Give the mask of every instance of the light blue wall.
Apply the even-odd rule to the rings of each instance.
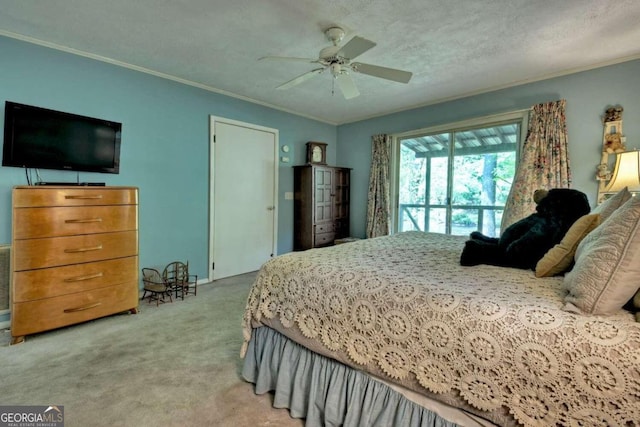
[[[624,108],[624,128],[628,147],[640,147],[640,61],[634,61],[420,108],[337,127],[135,71],[0,36],[0,130],[4,121],[4,101],[8,100],[122,122],[123,130],[120,175],[81,173],[81,181],[104,181],[109,185],[131,185],[140,187],[140,265],[160,265],[174,259],[189,259],[196,274],[206,277],[208,256],[209,178],[208,116],[213,115],[279,129],[281,145],[290,145],[291,163],[279,166],[278,254],[292,250],[293,203],[284,199],[284,192],[293,190],[291,165],[304,163],[305,143],[311,139],[328,142],[328,163],[352,168],[352,235],[364,237],[370,157],[371,135],[379,133],[394,133],[529,107],[533,104],[563,98],[567,99],[567,116],[574,187],[583,190],[594,200],[596,187],[594,172],[600,157],[602,130],[600,119],[607,105],[621,104]],[[24,170],[0,166],[0,243],[9,243],[11,236],[11,187],[26,184]],[[41,170],[43,178],[50,181],[74,181],[76,173]]]
[[[305,163],[305,143],[310,140],[328,142],[328,160],[333,163],[336,157],[336,127],[251,103],[98,61],[7,38],[0,36],[0,130],[4,125],[4,104],[6,100],[123,122],[120,175],[80,173],[80,180],[105,182],[109,185],[137,186],[140,190],[139,224],[140,265],[163,265],[175,259],[189,260],[195,274],[205,278],[208,274],[209,174],[209,114],[246,122],[279,130],[280,144],[292,146],[290,163],[280,165],[279,182],[278,253],[291,252],[293,244],[293,201],[284,199],[284,192],[293,191],[293,176],[292,165]],[[11,239],[11,188],[16,185],[26,185],[24,169],[0,166],[0,243],[9,243]],[[76,181],[76,172],[41,170],[43,181]]]
[[[623,130],[627,138],[627,148],[640,148],[640,59],[624,63],[537,82],[465,98],[344,125],[338,127],[338,144],[337,157],[341,166],[353,168],[351,200],[351,228],[353,236],[364,237],[366,228],[366,211],[368,184],[371,155],[371,136],[380,133],[392,134],[494,114],[528,108],[535,104],[563,98],[567,100],[566,116],[568,129],[570,155],[574,187],[587,193],[593,205],[597,190],[597,182],[594,177],[601,153],[603,128],[601,118],[607,106],[619,104],[624,107],[623,120]]]

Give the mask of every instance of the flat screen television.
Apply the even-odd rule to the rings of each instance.
[[[119,174],[121,134],[121,123],[94,118],[6,101],[2,166],[108,173]]]

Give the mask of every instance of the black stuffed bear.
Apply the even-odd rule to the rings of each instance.
[[[537,190],[533,196],[537,204],[535,213],[511,225],[504,230],[499,238],[488,237],[477,231],[472,233],[461,254],[460,265],[467,266],[485,264],[526,269],[534,269],[538,261],[556,244],[560,242],[573,223],[582,216],[590,212],[589,202],[585,194],[579,191],[571,189],[553,189],[549,190]]]

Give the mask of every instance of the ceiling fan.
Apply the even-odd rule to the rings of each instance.
[[[355,58],[374,47],[376,43],[355,35],[351,40],[342,47],[337,46],[345,35],[343,28],[338,27],[331,27],[325,31],[326,38],[334,45],[321,49],[318,59],[274,56],[265,56],[259,60],[277,60],[302,62],[320,64],[321,67],[311,70],[277,87],[277,89],[288,89],[328,70],[337,82],[345,98],[350,99],[358,96],[359,92],[350,74],[351,71],[402,83],[408,83],[412,76],[411,72],[358,62],[350,62]]]

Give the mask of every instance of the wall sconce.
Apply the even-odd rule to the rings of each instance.
[[[605,194],[609,194],[616,193],[626,187],[627,187],[629,192],[636,194],[640,193],[640,151],[636,150],[632,151],[628,151],[616,154],[616,161],[614,171],[611,179],[602,192]]]

